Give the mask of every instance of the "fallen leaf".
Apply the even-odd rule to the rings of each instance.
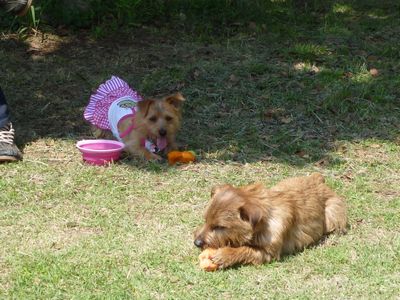
[[[319,73],[320,71],[320,70],[317,66],[313,65],[311,68],[310,72],[308,73],[316,74],[314,73]]]
[[[305,67],[305,63],[303,62],[299,62],[301,63],[295,63],[294,65],[294,69],[297,70],[303,70]]]
[[[280,120],[282,123],[287,124],[292,122],[294,120],[290,117],[281,117]]]
[[[51,246],[51,248],[58,250],[62,249],[62,247],[59,243],[55,242],[53,242]]]
[[[340,177],[340,178],[348,181],[352,181],[354,177],[351,173],[344,173],[346,174],[342,174]]]
[[[353,73],[351,72],[345,72],[343,75],[344,78],[351,78],[353,75]]]
[[[369,70],[370,74],[375,77],[379,75],[379,71],[375,68],[373,68]]]
[[[273,108],[266,110],[264,113],[264,117],[268,119],[277,118],[283,114],[284,112],[284,110],[279,108]]]
[[[295,156],[296,155],[302,158],[303,158],[307,156],[308,158],[308,156],[305,151],[301,150],[299,150],[295,152]]]
[[[328,158],[325,158],[321,159],[314,164],[315,165],[320,167],[324,167],[328,165],[329,164],[329,160]]]
[[[370,61],[377,61],[378,59],[378,57],[373,55],[371,55],[367,57],[367,60]]]
[[[238,82],[238,78],[233,74],[231,74],[229,78],[230,81],[233,82]]]

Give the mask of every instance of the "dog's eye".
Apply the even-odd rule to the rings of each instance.
[[[223,226],[213,226],[214,227],[211,229],[215,230],[222,230],[226,228]]]
[[[168,122],[172,120],[173,118],[169,116],[166,116],[165,118],[167,122],[168,120]]]
[[[153,116],[148,119],[152,122],[156,122],[157,121],[157,117],[155,116]]]

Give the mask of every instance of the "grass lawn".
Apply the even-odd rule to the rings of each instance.
[[[24,161],[0,166],[0,298],[25,299],[126,299],[261,299],[265,298],[338,299],[394,299],[400,296],[400,7],[397,1],[359,1],[346,5],[332,5],[328,10],[287,20],[283,15],[265,24],[240,24],[227,34],[194,36],[185,31],[147,27],[94,39],[89,33],[46,29],[23,40],[5,31],[0,37],[0,83],[11,105],[19,145],[24,153]],[[327,177],[328,184],[347,200],[351,229],[347,235],[329,237],[319,245],[269,265],[241,267],[214,273],[205,273],[198,268],[198,250],[194,248],[192,233],[202,221],[202,213],[213,185],[224,183],[239,185],[259,181],[269,186],[286,177],[307,174],[318,170]],[[112,75],[118,75],[145,95],[152,96],[179,90],[185,95],[184,119],[179,142],[199,155],[199,162],[174,168],[158,163],[145,163],[128,158],[108,167],[93,167],[82,164],[75,142],[91,135],[82,115],[92,90]]]

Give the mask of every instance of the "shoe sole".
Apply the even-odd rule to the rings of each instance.
[[[13,156],[0,156],[0,163],[3,162],[9,162],[16,161],[19,159]]]

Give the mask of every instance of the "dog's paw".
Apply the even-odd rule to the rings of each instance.
[[[234,255],[235,251],[234,248],[230,248],[226,247],[227,248],[221,248],[217,249],[213,255],[211,255],[211,260],[214,264],[218,265],[218,268],[221,269],[226,268],[233,265],[234,263]]]
[[[161,156],[154,153],[151,153],[150,158],[149,156],[149,160],[157,161],[162,162],[164,160]]]
[[[199,255],[199,257],[200,263],[199,261],[200,268],[206,271],[210,272],[215,271],[217,270],[219,266],[212,261],[211,259],[214,254],[215,254],[216,250],[214,249],[209,248],[205,250]]]

